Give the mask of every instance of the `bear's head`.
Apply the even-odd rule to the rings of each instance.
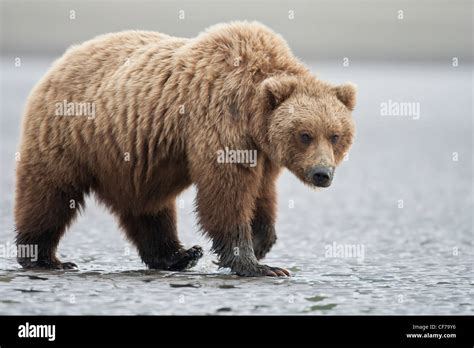
[[[354,125],[351,113],[355,106],[356,88],[351,84],[332,86],[311,76],[277,75],[265,79],[260,86],[260,90],[264,111],[266,142],[265,151],[271,159],[286,167],[305,183],[317,187],[328,187],[332,181],[335,168],[343,159],[353,141],[354,133]]]

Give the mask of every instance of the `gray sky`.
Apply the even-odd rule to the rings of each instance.
[[[221,1],[209,0],[180,1],[70,0],[1,0],[1,24],[2,54],[7,55],[36,54],[47,55],[60,55],[70,44],[76,44],[103,33],[132,29],[155,30],[178,36],[193,37],[210,25],[221,22],[241,19],[261,21],[283,35],[288,41],[295,54],[307,60],[330,59],[348,57],[352,59],[401,61],[410,60],[443,61],[458,57],[460,61],[472,60],[472,0],[427,0],[405,1],[381,0],[344,0],[284,1],[256,0]],[[70,11],[74,11],[75,19],[70,19]]]

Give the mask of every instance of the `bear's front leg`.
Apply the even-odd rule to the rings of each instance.
[[[125,231],[129,240],[134,243],[142,260],[149,268],[154,269],[177,271],[184,271],[195,266],[203,254],[201,246],[195,246],[189,249],[184,249],[178,238],[176,227],[176,210],[174,201],[168,203],[165,207],[151,215],[147,214],[135,215],[122,213],[120,216],[120,222],[122,227]]]
[[[280,170],[280,169],[267,160],[264,167],[265,178],[261,183],[255,209],[254,215],[251,222],[253,243],[254,253],[258,260],[262,259],[271,249],[277,239],[275,228],[276,212],[277,206],[276,183]]]
[[[274,223],[269,220],[265,211],[263,211],[257,208],[256,213],[251,225],[252,231],[253,248],[256,258],[260,260],[265,257],[267,253],[271,250],[272,246],[276,243],[277,238]]]
[[[288,271],[282,268],[265,265],[259,263],[254,253],[251,236],[251,229],[250,225],[242,225],[229,227],[222,229],[220,233],[215,233],[213,239],[212,247],[219,258],[219,266],[229,268],[238,275],[243,276],[287,276],[291,275]]]
[[[218,258],[219,267],[227,267],[237,274],[243,276],[289,276],[289,272],[285,269],[259,264],[253,248],[253,240],[251,223],[259,190],[261,174],[257,170],[228,165],[227,169],[222,166],[212,168],[214,176],[202,175],[196,178],[197,193],[196,202],[200,224],[212,239],[212,247]]]

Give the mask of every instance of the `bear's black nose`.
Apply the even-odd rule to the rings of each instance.
[[[329,167],[321,166],[315,166],[311,171],[311,177],[315,186],[322,187],[326,187],[330,186],[332,179],[333,172],[333,168]]]

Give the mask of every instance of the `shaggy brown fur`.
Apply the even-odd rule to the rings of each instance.
[[[263,258],[275,242],[276,193],[275,182],[282,167],[286,167],[304,182],[314,186],[327,186],[334,168],[342,159],[352,142],[353,126],[350,114],[355,102],[355,89],[350,85],[335,87],[315,79],[293,55],[283,39],[259,23],[235,22],[214,26],[192,39],[177,38],[153,32],[131,31],[104,35],[69,49],[53,66],[32,92],[27,103],[22,133],[21,158],[17,170],[17,191],[15,212],[18,244],[38,244],[40,257],[36,262],[20,257],[19,262],[26,267],[70,268],[73,264],[59,262],[55,255],[59,240],[83,205],[84,195],[92,191],[118,218],[129,239],[135,244],[143,261],[151,268],[181,270],[193,266],[203,253],[198,245],[186,251],[177,237],[175,197],[193,183],[197,188],[196,207],[201,227],[213,241],[213,248],[219,258],[219,264],[243,276],[288,275],[286,270],[260,264],[257,260]],[[257,150],[257,165],[218,163],[217,152],[225,148],[239,150]],[[57,115],[57,104],[65,100],[69,103],[95,103],[95,117]],[[322,175],[317,171],[321,168],[327,170]]]

